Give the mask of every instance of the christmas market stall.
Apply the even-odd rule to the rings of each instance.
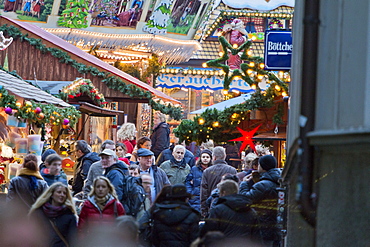
[[[53,96],[37,87],[6,71],[0,69],[0,105],[1,109],[0,114],[0,179],[1,191],[5,190],[5,184],[11,177],[15,175],[19,164],[24,156],[29,153],[33,153],[38,156],[41,162],[41,155],[47,143],[51,142],[54,134],[53,131],[54,127],[66,129],[72,128],[76,123],[80,116],[80,112],[74,107],[60,99]]]
[[[16,21],[0,15],[0,29],[7,38],[12,37],[14,42],[7,48],[6,52],[0,52],[0,64],[7,57],[9,70],[16,70],[18,75],[24,79],[48,83],[59,82],[64,82],[65,88],[59,88],[61,96],[68,96],[64,99],[79,106],[83,113],[76,130],[79,139],[83,139],[92,145],[96,139],[92,134],[92,130],[101,125],[95,123],[94,115],[105,115],[111,117],[118,115],[115,123],[111,120],[110,129],[125,123],[125,115],[127,120],[141,127],[143,112],[150,115],[152,110],[158,110],[177,120],[182,118],[182,110],[179,102],[130,75],[102,61],[96,57],[84,51],[56,36],[32,24]],[[101,139],[114,139],[114,131],[107,131],[111,136],[97,136]],[[79,78],[91,82],[81,87],[81,82]],[[90,91],[78,92],[77,87],[85,89],[89,87]],[[149,123],[146,116],[143,121]]]

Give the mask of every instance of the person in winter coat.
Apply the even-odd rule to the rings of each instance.
[[[18,173],[17,177],[12,178],[9,185],[8,192],[6,198],[6,202],[10,204],[10,207],[14,205],[14,206],[21,207],[21,211],[25,212],[26,216],[31,207],[35,202],[40,195],[48,188],[47,182],[44,181],[41,175],[38,170],[37,157],[33,154],[29,154],[25,156],[24,161]]]
[[[257,213],[250,207],[249,203],[250,203],[249,199],[245,196],[238,194],[238,184],[234,181],[230,180],[226,180],[218,184],[218,186],[220,197],[215,207],[210,210],[210,214],[201,230],[201,236],[203,236],[210,231],[221,231],[228,238],[245,238],[250,240],[259,238]]]
[[[117,137],[118,141],[119,141],[126,145],[127,151],[127,153],[132,154],[135,146],[136,144],[136,133],[137,133],[135,125],[132,123],[124,123],[117,132]]]
[[[186,192],[186,186],[179,184],[172,186],[171,191],[167,197],[169,199],[160,203],[155,203],[151,210],[151,218],[153,222],[152,233],[153,236],[152,241],[153,246],[166,246],[187,247],[198,237],[198,233],[200,216],[199,212],[190,207],[187,201],[191,195]]]
[[[91,165],[83,188],[83,199],[86,199],[92,188],[93,183],[96,178],[103,175],[104,170],[101,163],[101,159]],[[105,140],[102,144],[100,148],[100,152],[101,152],[105,149],[110,149],[114,151],[116,151],[116,144],[111,140]]]
[[[115,227],[115,220],[117,217],[126,214],[123,205],[119,201],[116,193],[114,188],[109,179],[103,176],[99,176],[94,180],[93,187],[87,199],[83,204],[79,217],[78,228],[83,237],[84,237],[91,232],[89,231],[95,227]]]
[[[165,185],[170,185],[170,182],[166,174],[161,168],[154,165],[153,164],[154,153],[148,149],[143,148],[139,148],[137,152],[138,158],[138,162],[140,170],[139,169],[140,175],[147,174],[149,174],[152,178],[153,183],[150,187],[151,199],[152,202],[155,201],[156,197]]]
[[[218,183],[220,182],[223,175],[228,173],[231,174],[235,174],[237,173],[235,168],[227,164],[225,160],[226,156],[225,148],[218,146],[213,149],[212,158],[213,162],[212,166],[208,168],[203,172],[201,186],[201,192],[200,196],[201,202],[201,213],[204,218],[208,213],[208,208],[206,204],[206,199],[210,196],[212,191],[216,188]]]
[[[66,185],[67,185],[67,181],[61,173],[62,165],[62,158],[57,154],[50,154],[52,155],[48,155],[45,161],[45,168],[43,168],[40,172],[42,176],[49,186],[56,182],[61,182]]]
[[[40,228],[49,241],[44,246],[70,246],[76,236],[77,228],[77,215],[70,191],[66,185],[60,182],[56,182],[51,185],[37,200],[33,205],[29,213],[29,216],[32,221],[38,221]]]
[[[219,190],[217,186],[211,193],[211,196],[206,200],[206,204],[209,209],[210,209],[214,208],[217,203],[220,196]],[[231,180],[239,184],[239,180],[237,176],[237,175],[230,174],[226,174],[222,176],[221,180],[220,184],[221,183],[227,180]]]
[[[258,172],[261,174],[260,181],[255,183],[252,187],[249,187],[248,182],[254,178],[250,177],[248,180],[241,183],[239,193],[246,196],[249,199],[252,206],[257,212],[259,219],[259,224],[261,228],[261,233],[264,241],[267,246],[280,246],[281,239],[280,232],[277,226],[277,213],[278,193],[276,189],[279,186],[278,181],[281,176],[281,171],[277,168],[277,162],[274,156],[269,155],[265,155],[259,158]]]
[[[77,158],[77,161],[74,166],[74,174],[72,182],[72,186],[73,194],[74,195],[78,193],[82,190],[90,168],[93,163],[99,161],[100,159],[97,153],[91,151],[91,147],[88,145],[86,141],[82,140],[78,140],[76,143],[75,150],[75,154]]]
[[[162,113],[158,111],[154,113],[154,129],[152,134],[150,138],[152,142],[152,145],[151,150],[154,154],[155,158],[157,159],[157,158],[163,150],[168,149],[170,145],[170,130],[168,124],[165,122],[166,120],[165,114]]]
[[[185,163],[184,157],[185,151],[186,150],[184,146],[180,145],[176,145],[174,148],[173,154],[173,158],[170,160],[163,162],[160,166],[161,169],[163,169],[171,183],[172,184],[184,184],[187,176],[190,172],[190,167],[189,165]]]
[[[104,149],[99,155],[101,159],[102,166],[105,170],[103,175],[108,178],[114,187],[117,194],[117,197],[121,203],[125,203],[123,202],[124,194],[124,187],[125,175],[129,174],[127,165],[123,163],[124,162],[118,160],[118,158],[116,154],[113,150],[108,149]]]
[[[185,184],[187,188],[187,192],[192,195],[192,197],[189,201],[189,204],[195,209],[200,212],[200,188],[202,177],[203,171],[207,168],[212,165],[212,153],[209,149],[205,149],[201,151],[200,158],[195,166],[192,167],[190,172],[186,178],[185,183]]]

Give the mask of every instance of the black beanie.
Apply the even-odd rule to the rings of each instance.
[[[263,169],[267,171],[269,170],[277,167],[277,161],[275,157],[271,155],[265,155],[261,157],[260,157],[258,162]]]
[[[212,151],[208,149],[204,149],[203,151],[202,149],[200,156],[204,153],[208,154],[212,160]]]

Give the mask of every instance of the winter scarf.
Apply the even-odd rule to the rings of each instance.
[[[30,178],[30,182],[29,186],[32,191],[36,189],[37,187],[37,179],[39,179],[43,180],[43,178],[39,172],[40,171],[29,170],[31,169],[25,168],[21,168],[18,173],[18,176],[26,176]]]
[[[109,194],[107,195],[106,196],[102,198],[97,198],[99,197],[94,196],[94,200],[97,205],[102,212],[106,204],[110,198],[110,195]]]
[[[63,214],[64,214],[67,209],[68,208],[64,205],[60,206],[53,206],[49,201],[42,206],[42,209],[45,214],[48,218],[55,218]]]

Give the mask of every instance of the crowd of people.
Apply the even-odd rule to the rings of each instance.
[[[76,157],[73,178],[67,182],[67,178],[61,168],[61,158],[53,149],[46,150],[42,157],[43,163],[38,167],[36,155],[30,154],[26,156],[17,177],[13,178],[10,182],[6,208],[15,214],[0,215],[0,222],[4,224],[8,223],[16,230],[13,219],[21,218],[18,231],[23,232],[25,226],[30,226],[33,230],[23,238],[13,239],[0,233],[0,243],[16,246],[27,245],[34,246],[225,246],[230,243],[239,246],[281,246],[280,230],[277,226],[277,190],[280,173],[276,159],[265,150],[261,152],[251,152],[246,155],[244,169],[238,173],[236,169],[227,163],[225,148],[221,146],[213,147],[212,142],[202,144],[199,153],[194,155],[182,145],[169,146],[169,127],[161,113],[155,113],[153,133],[151,137],[142,137],[135,141],[136,129],[134,124],[128,123],[123,124],[117,134],[117,143],[107,140],[103,142],[99,153],[94,153],[86,141],[80,140],[75,143],[74,153]]]

